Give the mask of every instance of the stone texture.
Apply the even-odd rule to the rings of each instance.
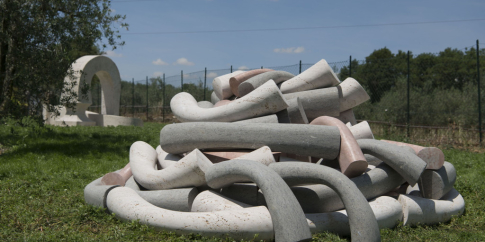
[[[295,75],[285,71],[269,71],[271,72],[266,72],[255,76],[248,79],[240,84],[238,88],[238,93],[241,97],[246,95],[258,87],[262,85],[266,82],[270,80],[272,80],[277,84],[295,77]]]
[[[343,174],[350,178],[361,175],[367,168],[368,164],[357,142],[348,127],[343,123],[339,120],[335,118],[327,116],[322,116],[313,120],[310,124],[313,125],[325,125],[334,126],[338,128],[340,132],[341,139],[339,140],[341,141],[339,154],[337,158],[338,159],[341,171]]]
[[[387,164],[395,170],[412,186],[416,184],[426,167],[426,163],[421,159],[414,154],[401,148],[401,147],[381,141],[370,139],[361,139],[357,141],[362,150],[364,154],[369,154],[376,157],[381,160]]]
[[[363,121],[359,123],[355,125],[354,125],[349,128],[356,140],[363,139],[374,139],[374,137],[370,127],[367,121]]]
[[[157,160],[156,169],[159,170],[164,169],[168,167],[177,163],[182,157],[177,155],[166,153],[168,152],[163,151],[159,144],[156,149],[157,155]]]
[[[244,73],[244,71],[234,71],[234,72],[214,78],[212,85],[214,92],[216,96],[219,100],[227,99],[233,95],[233,94],[230,87],[229,79],[239,74]]]
[[[354,78],[348,77],[338,86],[341,91],[339,94],[340,100],[340,110],[341,112],[355,107],[370,99],[369,95],[367,93],[363,88]]]
[[[197,101],[190,94],[183,92],[177,94],[171,99],[170,105],[173,113],[181,122],[195,122],[200,121],[211,122],[231,122],[256,117],[275,113],[288,107],[288,106],[277,86],[274,82],[268,82],[244,97],[237,99],[226,105],[207,109],[201,108],[197,105]]]
[[[126,181],[132,176],[131,168],[129,164],[129,162],[124,168],[116,172],[112,172],[108,173],[102,177],[101,182],[102,185],[115,185],[124,186]]]
[[[444,155],[442,151],[439,149],[435,147],[424,147],[412,144],[387,140],[383,140],[383,141],[394,144],[400,146],[406,146],[412,148],[416,154],[420,158],[427,163],[427,165],[426,169],[430,169],[435,170],[440,169],[443,165],[445,161]]]
[[[211,103],[215,105],[215,104],[220,101],[222,100],[218,98],[214,90],[211,94]]]
[[[289,106],[286,110],[286,114],[288,115],[288,123],[301,124],[308,124],[309,122],[304,109],[300,98],[298,97],[291,99],[287,100],[287,102]],[[279,111],[282,112],[284,111]]]
[[[103,178],[98,178],[92,182],[87,185],[84,190],[84,199],[87,204],[94,206],[103,208],[107,208],[106,199],[107,195],[111,189],[118,187],[120,186],[118,185],[102,185],[101,183],[101,179]]]
[[[211,103],[212,102],[206,101],[200,101],[196,104],[200,107],[203,108],[211,108],[215,105]]]
[[[213,165],[206,173],[207,184],[211,187],[217,189],[229,185],[242,178],[250,179],[258,185],[265,195],[266,202],[270,213],[274,228],[276,241],[294,241],[311,240],[311,235],[304,213],[290,189],[279,175],[266,166],[254,161],[246,160],[232,160]]]
[[[282,93],[286,93],[299,92],[319,88],[335,86],[341,83],[335,74],[332,69],[324,59],[323,59],[318,62],[303,72],[293,78],[286,81],[281,84],[281,89]]]
[[[245,159],[259,162],[266,165],[276,162],[277,159],[279,159],[279,152],[272,152],[268,146],[264,146],[260,148],[255,150],[237,150],[215,151],[207,151],[201,152],[213,163],[217,163],[228,160],[239,159]]]
[[[290,186],[294,185],[310,183],[325,184],[337,193],[345,205],[349,219],[352,241],[380,241],[380,233],[376,218],[368,202],[353,182],[341,173],[331,168],[313,164],[297,162],[272,163],[269,167],[278,173]],[[269,202],[266,191],[262,189],[263,193],[267,202]]]
[[[336,118],[343,122],[345,124],[350,123],[350,126],[358,124],[357,123],[357,121],[355,117],[354,113],[352,109],[348,109],[348,110],[341,112],[340,115],[335,117]]]
[[[436,170],[425,170],[421,176],[420,180],[418,183],[419,189],[423,198],[434,199],[439,199],[449,192],[453,187],[456,180],[456,170],[452,164],[448,162],[444,162],[444,165],[440,169]]]
[[[288,100],[295,98],[300,98],[303,108],[307,117],[310,121],[320,116],[340,116],[340,109],[339,107],[340,103],[339,99],[338,88],[333,87],[331,88],[327,88],[305,91],[287,94],[283,94],[284,98]]]
[[[278,123],[278,116],[275,114],[270,114],[272,115],[268,115],[254,118],[248,119],[243,120],[234,122],[235,123]]]
[[[214,191],[205,191],[198,194],[195,198],[192,205],[192,212],[209,212],[229,210],[235,210],[243,208],[251,207],[250,205],[231,199],[220,194]]]
[[[290,124],[268,124],[262,123],[258,124],[242,123],[201,123],[186,123],[166,125],[160,132],[160,144],[163,150],[173,154],[177,154],[187,152],[196,148],[203,149],[256,149],[267,145],[273,152],[286,152],[301,155],[333,159],[337,157],[340,147],[340,134],[337,127]]]
[[[256,69],[248,71],[239,74],[230,78],[229,81],[231,91],[234,95],[238,97],[242,97],[242,95],[240,95],[238,91],[239,87],[240,84],[245,81],[260,74],[273,71],[272,69]]]

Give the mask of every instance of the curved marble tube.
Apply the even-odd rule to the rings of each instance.
[[[270,80],[272,80],[277,84],[295,77],[295,75],[285,71],[269,71],[271,72],[266,72],[250,78],[240,84],[239,85],[238,89],[238,93],[241,97],[246,95],[258,87],[262,85],[266,82]]]
[[[272,163],[276,162],[275,156],[279,156],[280,153],[272,152],[268,146],[264,146],[260,148],[255,150],[250,150],[244,151],[246,150],[222,151],[209,151],[201,152],[210,160],[214,163],[218,163],[223,161],[235,159],[240,159],[251,160],[256,161],[265,165],[268,165]]]
[[[214,108],[226,105],[232,102],[231,100],[223,99],[225,100],[221,100],[214,104],[213,108],[214,106]]]
[[[234,95],[238,97],[242,97],[243,96],[239,94],[238,90],[241,83],[251,78],[263,73],[268,72],[275,71],[271,69],[255,69],[253,70],[248,71],[239,74],[230,78],[229,81],[231,91]]]
[[[380,233],[376,218],[368,202],[353,182],[342,174],[334,169],[323,166],[313,164],[297,162],[272,163],[269,168],[274,170],[278,174],[290,185],[295,185],[309,183],[314,183],[325,184],[337,193],[345,205],[349,219],[352,240],[356,241],[360,240],[365,241],[380,241]],[[265,190],[262,194],[266,194]]]
[[[343,123],[339,120],[335,118],[327,116],[322,116],[313,120],[310,124],[313,125],[326,125],[335,126],[339,129],[341,138],[340,150],[339,154],[337,158],[339,162],[341,171],[346,176],[351,178],[360,175],[366,171],[368,164],[357,142],[348,127]]]
[[[300,98],[303,108],[309,120],[312,120],[320,116],[340,116],[340,109],[339,92],[337,87],[330,87],[332,88],[327,88],[291,93],[287,94],[283,94],[284,98],[288,100],[295,98]]]
[[[106,198],[109,191],[117,187],[119,187],[119,185],[102,185],[101,183],[101,179],[103,178],[98,178],[92,182],[87,185],[84,190],[84,198],[86,203],[90,205],[103,208],[107,208],[106,202]]]
[[[251,206],[242,202],[237,201],[224,196],[214,191],[205,191],[198,194],[195,198],[193,202],[191,212],[210,212],[228,210],[235,210],[243,208],[251,207]]]
[[[221,100],[222,99],[219,99],[214,91],[211,93],[211,103],[215,105],[215,104]]]
[[[214,92],[219,100],[227,99],[233,95],[230,85],[229,80],[230,78],[242,73],[244,73],[244,71],[242,71],[238,70],[231,73],[214,78],[212,84]]]
[[[161,190],[165,189],[198,186],[205,185],[205,179],[204,174],[198,165],[198,162],[203,163],[208,163],[212,164],[200,151],[196,149],[187,155],[175,164],[161,170],[156,170],[154,167],[157,160],[157,152],[148,144],[139,140],[133,144],[130,149],[130,165],[131,165],[134,178],[140,185],[147,189],[154,190]]]
[[[243,177],[254,181],[261,189],[265,195],[268,208],[274,228],[276,241],[299,241],[311,239],[311,234],[304,213],[290,189],[279,175],[271,169],[266,166],[254,161],[246,160],[232,160],[220,163],[211,166],[207,171],[206,176],[207,184],[211,187],[215,189],[229,185]]]
[[[421,176],[421,178],[418,184],[420,192],[423,198],[434,199],[439,199],[449,192],[453,187],[456,180],[456,170],[452,164],[445,161],[443,166],[437,170],[425,170]]]
[[[366,101],[370,99],[369,95],[367,93],[361,85],[354,78],[348,77],[338,86],[341,90],[340,103],[340,111],[342,112],[357,106]]]
[[[203,108],[211,108],[215,105],[211,103],[212,102],[206,101],[200,101],[196,104],[200,107]]]
[[[124,186],[126,181],[132,176],[131,168],[129,164],[129,162],[124,168],[116,172],[111,172],[104,175],[101,180],[101,184],[104,185],[117,185]]]
[[[310,230],[314,233],[330,232],[338,234],[341,236],[351,236],[351,231],[349,227],[349,220],[346,209],[333,212],[323,213],[306,214],[307,219],[309,222]],[[381,196],[369,202],[369,204],[373,212],[380,229],[389,228],[394,228],[402,218],[402,208],[400,204],[396,199],[386,196]]]
[[[182,157],[165,152],[159,145],[156,149],[157,155],[157,169],[159,170],[164,169],[168,167],[177,163]]]
[[[160,144],[163,150],[173,154],[177,154],[191,151],[196,148],[201,149],[256,149],[267,145],[273,152],[285,152],[302,155],[331,159],[335,159],[338,155],[340,147],[340,134],[337,127],[327,126],[301,125],[297,124],[235,123],[206,123],[200,122],[198,123],[186,123],[172,124],[164,126],[160,133]]]
[[[384,162],[390,166],[394,169],[412,186],[416,184],[421,175],[424,171],[426,167],[426,163],[421,159],[414,154],[410,152],[405,150],[398,146],[381,141],[370,139],[361,139],[357,141],[362,150],[364,154],[369,154],[376,157]]]
[[[296,76],[282,83],[280,88],[282,93],[286,93],[299,92],[318,88],[334,86],[339,84],[340,82],[335,74],[332,69],[324,59],[323,59],[318,62],[303,72]]]
[[[355,125],[354,125],[349,128],[356,140],[363,139],[374,139],[374,137],[370,127],[367,121],[363,121],[359,123]]]
[[[278,123],[278,116],[275,114],[270,114],[272,115],[268,115],[255,118],[249,119],[247,119],[239,121],[233,122],[236,123]]]
[[[110,212],[115,214],[118,218],[129,221],[138,220],[141,224],[145,224],[156,228],[181,234],[200,234],[207,237],[224,237],[229,236],[237,240],[248,240],[253,238],[258,233],[258,239],[265,240],[270,240],[274,239],[274,231],[271,223],[270,214],[265,207],[255,207],[233,210],[210,212],[181,212],[173,211],[157,207],[146,201],[130,188],[119,187],[109,192],[107,198],[107,205]]]
[[[427,165],[426,169],[431,169],[435,170],[440,169],[443,165],[445,161],[444,154],[441,150],[435,147],[423,147],[418,145],[410,144],[402,142],[398,142],[389,140],[381,140],[383,141],[400,146],[407,146],[412,148],[416,154],[420,158],[427,163]]]
[[[226,105],[208,109],[201,108],[197,106],[197,102],[190,94],[183,92],[177,94],[171,99],[170,105],[173,113],[181,122],[188,122],[203,121],[208,122],[212,121],[217,122],[229,122],[241,120],[275,113],[288,107],[288,106],[281,93],[275,83],[270,81],[261,86],[249,94]]]
[[[419,224],[426,225],[431,225],[446,222],[450,220],[452,216],[458,216],[464,213],[465,207],[465,202],[462,196],[454,189],[452,190],[439,200],[435,200],[417,197],[409,195],[399,195],[398,201],[402,204],[403,210],[403,224],[409,226],[414,226]]]

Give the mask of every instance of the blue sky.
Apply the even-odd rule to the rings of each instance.
[[[252,68],[263,66],[279,66],[297,64],[301,59],[303,63],[314,63],[325,58],[328,62],[347,61],[350,55],[357,60],[363,59],[374,50],[386,47],[395,53],[399,50],[409,50],[416,54],[427,52],[438,52],[448,47],[460,49],[474,45],[477,38],[482,42],[481,46],[485,48],[485,20],[473,21],[421,24],[374,26],[357,26],[361,25],[372,25],[478,19],[484,19],[485,0],[463,0],[459,1],[441,0],[372,1],[278,0],[112,0],[112,8],[115,13],[126,15],[126,21],[129,25],[129,31],[121,30],[122,39],[127,44],[113,51],[106,49],[108,55],[117,65],[123,79],[128,80],[155,76],[164,73],[168,76],[197,71],[229,68],[232,64],[234,69],[247,67]],[[257,29],[290,29],[275,31],[219,32],[193,33],[166,33],[169,32],[180,32],[232,30],[253,30]],[[297,29],[310,27],[333,27],[316,29]]]

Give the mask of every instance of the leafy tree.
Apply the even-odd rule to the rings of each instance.
[[[54,106],[61,103],[72,108],[78,97],[74,94],[60,100],[60,93],[65,92],[72,93],[72,84],[64,81],[64,77],[73,75],[70,65],[79,57],[85,54],[94,52],[93,46],[100,41],[104,40],[103,49],[108,45],[114,49],[124,43],[120,38],[118,27],[127,28],[127,24],[123,22],[125,17],[118,14],[113,15],[110,6],[110,0],[78,0],[74,2],[66,0],[1,0],[0,6],[0,115],[18,117],[30,115],[39,117],[42,104],[48,105],[50,111],[56,111]]]

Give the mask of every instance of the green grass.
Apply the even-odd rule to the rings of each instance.
[[[161,232],[135,222],[123,222],[102,210],[85,204],[83,196],[83,188],[90,182],[106,173],[122,168],[128,163],[129,148],[132,143],[139,140],[144,141],[155,147],[159,144],[159,133],[163,124],[145,123],[144,128],[138,127],[52,127],[44,128],[29,124],[25,128],[10,122],[0,124],[0,241],[40,240],[55,241],[98,241],[102,240],[127,241],[211,241],[216,240],[195,235],[191,236],[178,236],[171,233]],[[466,202],[466,211],[464,215],[445,224],[412,228],[400,226],[391,230],[380,230],[384,241],[485,241],[485,225],[484,212],[485,184],[482,179],[485,175],[485,159],[483,154],[449,148],[443,150],[447,159],[454,164],[458,172],[458,177],[455,187],[463,196]],[[345,241],[349,239],[326,233],[313,236],[315,241]]]

